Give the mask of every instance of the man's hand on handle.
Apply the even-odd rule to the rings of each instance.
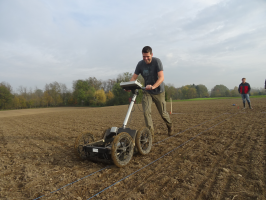
[[[152,90],[152,88],[153,90],[152,85],[147,85],[146,88],[146,90]]]

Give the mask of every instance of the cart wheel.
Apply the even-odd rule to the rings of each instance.
[[[127,165],[130,161],[133,155],[134,148],[133,144],[133,140],[131,136],[127,133],[125,132],[121,132],[123,133],[119,133],[117,136],[116,135],[112,144],[111,152],[111,156],[114,163],[117,167],[123,167]]]
[[[94,135],[92,133],[86,132],[81,134],[76,138],[75,142],[74,147],[76,155],[80,157],[83,160],[87,158],[86,154],[83,150],[83,146],[92,142],[94,142]]]
[[[145,155],[149,153],[151,149],[152,145],[152,136],[150,130],[146,127],[141,128],[137,133],[136,138],[135,144],[136,142],[136,146],[140,154]]]

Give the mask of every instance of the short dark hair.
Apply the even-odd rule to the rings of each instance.
[[[247,78],[242,78],[242,80],[245,79]]]
[[[152,54],[152,48],[150,46],[146,46],[142,49],[142,53],[148,53]]]

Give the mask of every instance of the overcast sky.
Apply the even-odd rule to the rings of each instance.
[[[246,77],[252,87],[263,87],[266,76],[266,0],[144,0],[125,1],[119,0],[28,0],[0,0],[0,82],[8,82],[15,90],[20,86],[44,89],[44,84],[54,82],[64,83],[71,89],[73,80],[95,77],[102,80],[116,78],[118,74],[125,72],[133,73],[137,64],[142,58],[141,49],[147,45],[151,46],[155,57],[160,58],[164,66],[165,84],[172,83],[176,88],[189,84],[205,84],[210,91],[215,85],[223,84],[230,89],[239,85],[242,77]]]

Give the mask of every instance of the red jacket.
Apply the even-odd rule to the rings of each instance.
[[[240,94],[248,94],[249,93],[251,88],[250,87],[249,83],[245,82],[244,84],[242,83],[240,84],[238,90]]]

